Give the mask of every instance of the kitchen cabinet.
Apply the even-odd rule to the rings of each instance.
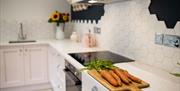
[[[47,69],[48,71],[48,64],[47,66],[48,59],[47,46],[45,45],[26,45],[28,46],[24,46],[24,55],[25,71],[25,82],[26,84],[30,84],[43,83],[48,82],[48,74]]]
[[[82,84],[83,82],[82,87],[82,91],[109,91],[107,88],[102,85],[92,77],[86,73],[82,72]]]
[[[0,85],[1,89],[3,87],[8,87],[22,85],[24,84],[24,69],[23,52],[23,46],[16,46],[14,47],[5,47],[2,49],[0,49]]]
[[[18,45],[19,46],[4,46],[0,48],[0,59],[1,57],[0,64],[0,68],[1,66],[0,73],[1,71],[0,80],[0,87],[2,88],[18,86],[22,86],[32,84],[36,84],[48,82],[48,74],[47,70],[48,68],[47,64],[48,60],[47,55],[47,46],[45,45],[26,45],[22,46]]]
[[[65,61],[62,55],[58,53],[55,49],[51,48],[49,48],[48,56],[49,60],[49,74],[51,85],[53,86],[53,90],[56,91],[66,91],[66,85],[65,85],[66,83],[65,78],[65,74],[63,70],[64,70],[65,66]]]

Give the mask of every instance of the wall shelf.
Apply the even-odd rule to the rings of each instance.
[[[73,9],[73,7],[71,7],[71,20],[73,21],[77,21],[81,20],[81,21],[85,22],[85,20],[89,22],[90,20],[92,24],[93,21],[96,21],[97,24],[98,22],[101,18],[101,16],[103,16],[105,12],[104,8],[104,4],[97,4],[99,5],[94,5],[90,6],[87,10],[82,11],[78,11],[74,12]]]

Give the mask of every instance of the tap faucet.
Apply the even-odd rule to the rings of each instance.
[[[28,37],[26,36],[28,35],[24,34],[23,27],[23,23],[20,23],[20,30],[18,35],[18,39],[20,40],[24,40]]]

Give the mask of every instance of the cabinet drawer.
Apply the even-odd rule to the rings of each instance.
[[[58,79],[54,79],[52,82],[53,86],[53,90],[56,91],[66,91],[65,81],[64,83],[62,80]]]
[[[65,74],[63,70],[65,69],[60,67],[59,68],[59,64],[56,69],[56,72],[55,73],[57,76],[61,81],[65,82]]]

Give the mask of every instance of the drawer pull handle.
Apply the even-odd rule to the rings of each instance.
[[[22,49],[18,50],[21,52],[22,52]]]
[[[98,91],[98,88],[96,86],[92,86],[94,87],[90,90],[93,91]]]
[[[60,69],[61,67],[60,63],[58,66],[57,64],[57,69]]]
[[[60,64],[59,65],[58,64],[56,68],[58,69],[56,69],[58,73],[60,69],[61,71],[62,68]]]
[[[60,85],[58,85],[58,88],[62,88],[62,86]]]

